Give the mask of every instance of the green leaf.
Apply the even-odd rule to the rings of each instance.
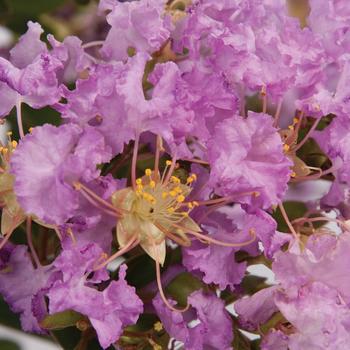
[[[202,282],[191,274],[187,272],[184,272],[175,277],[168,285],[165,289],[166,292],[182,306],[185,306],[187,303],[187,297],[195,291],[200,289],[204,286]]]
[[[246,293],[250,295],[254,294],[262,289],[263,289],[269,286],[264,282],[266,282],[266,278],[259,276],[248,274],[250,275],[245,276],[242,281],[241,286],[245,292]]]
[[[21,347],[16,343],[11,340],[5,339],[0,339],[0,349],[3,350],[21,350]]]
[[[307,210],[307,208],[305,204],[301,202],[293,201],[288,201],[283,203],[286,212],[290,221],[294,221],[293,220],[298,218],[303,217]],[[273,214],[272,216],[276,221],[278,225],[277,230],[283,232],[289,232],[289,229],[281,213],[279,208],[277,208]]]
[[[18,329],[21,329],[19,318],[18,314],[13,313],[10,309],[8,305],[3,299],[0,295],[0,322],[3,326],[4,325]],[[0,349],[2,349],[1,346]]]
[[[72,310],[66,310],[66,311],[55,313],[56,314],[46,316],[40,323],[41,327],[45,329],[52,330],[56,330],[61,329],[72,326],[75,326],[77,322],[86,319],[84,318],[86,317],[79,313]]]

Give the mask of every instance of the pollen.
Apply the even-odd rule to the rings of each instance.
[[[140,178],[136,179],[136,183],[137,185],[141,185],[142,184],[142,180],[143,179]]]
[[[152,172],[152,170],[148,168],[148,169],[145,170],[145,175],[147,176],[151,176]]]
[[[291,147],[287,144],[284,144],[283,147],[284,152],[288,152],[290,148]]]
[[[180,195],[176,198],[177,202],[181,203],[184,202],[185,198],[185,196],[184,195]]]
[[[157,332],[159,332],[163,330],[163,326],[161,322],[159,322],[159,321],[155,323],[153,327]]]
[[[16,148],[18,144],[17,141],[13,140],[11,143],[13,149],[15,149]]]
[[[172,161],[168,160],[166,162],[166,166],[171,166],[172,165]]]
[[[181,182],[179,178],[175,176],[171,176],[170,180],[174,183],[179,184]]]

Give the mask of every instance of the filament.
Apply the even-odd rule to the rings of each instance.
[[[126,253],[132,249],[139,244],[140,240],[135,237],[137,236],[133,236],[127,243],[127,244],[115,253],[112,255],[102,263],[98,265],[98,266],[94,268],[94,271],[98,270],[104,267],[110,263],[112,261],[117,258]]]
[[[206,236],[200,233],[181,226],[176,224],[172,225],[183,230],[193,235],[199,239],[207,243],[211,243],[222,246],[229,247],[240,247],[248,245],[252,243],[256,240],[256,233],[254,229],[252,227],[249,231],[249,233],[252,237],[251,239],[245,242],[235,243],[224,242],[213,238],[209,236]]]
[[[35,250],[32,239],[32,220],[30,216],[26,218],[26,233],[28,245],[33,259],[37,268],[41,266],[41,264],[38,256]]]

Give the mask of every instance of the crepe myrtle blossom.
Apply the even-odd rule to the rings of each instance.
[[[169,334],[176,339],[184,343],[185,349],[194,350],[199,350],[207,347],[211,347],[223,349],[231,349],[231,343],[233,338],[232,329],[230,318],[228,313],[225,309],[223,302],[213,294],[207,294],[200,290],[192,293],[188,298],[189,303],[191,306],[189,310],[184,313],[172,310],[166,307],[159,294],[153,299],[153,304],[165,328]],[[199,320],[198,324],[192,327],[188,324],[193,320]]]
[[[49,312],[54,313],[70,309],[80,312],[88,317],[97,334],[100,343],[103,348],[106,348],[118,340],[125,325],[134,324],[143,309],[143,304],[135,292],[135,288],[129,286],[125,280],[126,270],[126,265],[121,266],[119,272],[119,280],[111,282],[102,292],[95,287],[101,282],[109,279],[109,275],[105,269],[96,269],[98,262],[103,255],[102,249],[98,245],[91,243],[87,244],[78,244],[69,249],[64,250],[53,264],[56,269],[61,272],[61,277],[57,279],[50,289],[47,295],[49,299]],[[91,278],[87,277],[92,274]]]
[[[86,185],[79,181],[74,182],[75,189],[103,210],[115,216],[117,220],[116,233],[120,249],[100,265],[105,265],[117,257],[126,253],[139,244],[147,254],[155,261],[157,281],[161,297],[170,309],[179,311],[167,301],[161,284],[160,271],[160,265],[164,265],[166,254],[166,239],[185,247],[192,245],[192,237],[207,243],[225,247],[239,247],[252,244],[256,239],[256,229],[252,226],[242,235],[243,239],[233,242],[218,239],[204,231],[189,214],[198,207],[210,205],[225,206],[232,199],[222,198],[199,201],[188,199],[198,176],[193,173],[182,180],[173,172],[180,167],[175,159],[166,160],[164,170],[160,171],[161,138],[156,136],[156,149],[154,169],[147,168],[142,177],[136,178],[136,167],[139,144],[137,139],[134,144],[131,173],[131,186],[117,191],[112,194],[109,202],[100,197]]]
[[[152,347],[156,350],[170,337],[182,342],[186,349],[229,349],[237,344],[249,342],[240,329],[261,335],[261,350],[329,349],[344,350],[350,341],[349,280],[349,225],[347,221],[349,172],[348,141],[350,133],[348,80],[349,72],[349,3],[345,0],[331,2],[310,0],[310,15],[303,29],[297,18],[291,18],[283,1],[261,0],[127,1],[101,0],[99,10],[109,25],[105,39],[83,43],[76,36],[66,37],[61,43],[49,34],[48,45],[41,40],[42,27],[29,21],[27,31],[9,53],[8,59],[0,57],[0,116],[5,117],[15,105],[20,137],[18,144],[9,135],[6,143],[0,145],[0,203],[2,208],[0,252],[0,292],[13,311],[20,314],[23,330],[44,333],[43,321],[69,309],[82,314],[89,329],[81,334],[83,343],[95,332],[102,347]],[[22,124],[22,102],[35,109],[50,106],[63,118],[60,126],[44,124],[25,133]],[[296,184],[321,178],[333,184],[325,198],[285,203]],[[274,286],[258,285],[247,271],[247,266],[261,262],[273,270],[276,278]],[[139,261],[151,262],[155,268],[155,282],[140,281],[138,276],[148,275],[147,266]],[[330,222],[338,225],[343,233],[337,235],[321,224]],[[13,245],[13,241],[24,232],[28,245]],[[163,324],[149,329],[147,313]],[[229,314],[225,307],[233,301],[238,317]],[[116,258],[124,259],[116,274],[111,268]],[[186,287],[176,277],[185,274]],[[331,211],[337,218],[330,218],[323,210]],[[172,293],[172,282],[181,296]]]
[[[33,108],[38,109],[48,106],[52,106],[59,101],[61,94],[59,86],[62,81],[76,77],[78,71],[82,71],[90,64],[81,46],[81,42],[78,38],[72,37],[67,37],[62,44],[57,42],[51,34],[48,38],[53,47],[50,52],[45,43],[40,40],[43,30],[40,24],[29,21],[27,33],[21,36],[17,45],[12,48],[9,61],[0,56],[0,95],[2,103],[0,109],[0,118],[8,115],[12,108],[16,105],[18,126],[22,138],[24,135],[22,123],[21,103],[25,103]]]
[[[343,349],[349,340],[349,332],[350,310],[348,306],[349,295],[347,288],[348,283],[347,264],[347,248],[349,244],[349,233],[345,230],[339,237],[326,233],[317,233],[311,236],[303,250],[293,249],[285,253],[281,252],[276,253],[272,268],[275,273],[278,284],[260,291],[252,296],[238,300],[235,304],[235,310],[239,314],[241,323],[245,329],[253,331],[266,322],[276,313],[281,314],[273,328],[263,341],[262,349],[291,349],[312,348],[323,349],[327,348],[336,349]]]

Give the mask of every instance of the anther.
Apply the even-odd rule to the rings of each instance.
[[[179,178],[175,176],[171,176],[170,180],[175,183],[179,184],[181,182]]]
[[[287,144],[284,144],[283,147],[284,152],[288,152],[290,148],[291,147]]]
[[[157,332],[159,332],[163,330],[163,326],[161,322],[159,322],[159,321],[155,323],[153,327]]]
[[[151,188],[155,188],[156,184],[155,181],[152,180],[152,182],[151,180],[149,184]]]
[[[152,172],[152,170],[148,168],[148,169],[145,170],[145,175],[147,176],[151,176]]]
[[[167,166],[171,166],[172,165],[172,161],[168,160],[166,160],[166,164]]]
[[[77,190],[81,190],[82,187],[80,183],[78,182],[74,182],[73,185],[74,189]]]
[[[185,198],[185,196],[184,195],[180,195],[176,198],[177,202],[181,203],[184,202]]]

